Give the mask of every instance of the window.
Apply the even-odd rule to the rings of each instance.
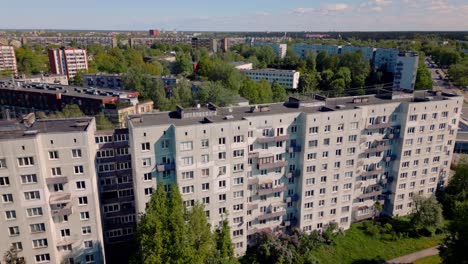
[[[89,220],[90,216],[89,212],[85,211],[87,212],[80,212],[80,220]]]
[[[240,230],[234,230],[233,233],[233,237],[239,236],[243,235],[243,229],[238,229]]]
[[[326,133],[331,131],[331,126],[330,125],[326,125],[324,128],[324,132],[326,132]]]
[[[59,158],[58,151],[49,151],[49,159],[51,160],[55,160]]]
[[[170,148],[169,147],[169,142],[170,144],[169,140],[165,139],[167,140],[162,140],[161,144],[161,148],[164,149]]]
[[[242,211],[243,209],[243,204],[235,204],[237,205],[233,205],[233,211]]]
[[[13,201],[13,195],[11,194],[2,194],[2,202],[5,203],[12,203]]]
[[[12,226],[14,227],[10,227],[8,228],[9,232],[9,235],[12,236],[16,236],[20,234],[19,227],[17,226]]]
[[[141,143],[141,150],[144,151],[149,151],[150,149],[150,143],[148,142],[143,142],[145,143]]]
[[[223,145],[226,144],[226,138],[222,137],[218,139],[219,145]]]
[[[91,226],[86,226],[82,227],[82,234],[85,235],[91,234]]]
[[[76,189],[78,190],[82,190],[86,189],[86,186],[85,181],[77,181],[76,184]]]
[[[182,165],[185,166],[192,165],[193,163],[193,157],[191,156],[187,157],[183,157],[182,160]]]
[[[357,140],[357,135],[351,135],[348,137],[348,141],[351,142],[356,142]]]
[[[202,139],[201,142],[201,147],[204,148],[208,148],[209,146],[209,140],[207,139]]]
[[[221,160],[225,160],[226,158],[226,152],[219,152],[218,155],[218,159]]]
[[[61,170],[61,168],[59,167],[54,167],[56,168],[51,168],[52,177],[53,176],[60,176],[62,175]]]
[[[151,158],[143,158],[142,161],[142,165],[143,167],[147,167],[151,166]]]
[[[227,170],[226,166],[220,166],[218,169],[218,174],[219,176],[224,175],[226,175],[227,171]]]
[[[209,183],[202,183],[202,191],[206,191],[209,190]]]
[[[233,172],[240,172],[244,170],[244,164],[242,163],[238,164],[234,164],[233,168]]]
[[[20,242],[14,242],[13,241],[12,246],[16,251],[20,251],[23,250],[22,243]]]
[[[202,203],[205,204],[209,204],[210,202],[210,197],[203,197],[202,199]]]
[[[244,150],[240,149],[242,150],[234,150],[233,153],[233,157],[235,158],[239,157],[243,157],[244,155]]]
[[[308,154],[307,155],[307,159],[310,160],[315,160],[316,158],[316,153],[310,153]]]
[[[225,197],[227,197],[226,194],[219,194],[218,196],[218,200],[221,202],[225,202],[227,198]]]
[[[18,158],[18,163],[19,167],[23,167],[32,166],[34,165],[34,158],[32,157],[20,157],[22,158]]]
[[[226,181],[224,180],[222,180],[218,182],[219,189],[220,188],[225,188],[226,186]]]
[[[84,247],[87,248],[93,248],[93,241],[91,240],[87,240],[89,241],[84,241]]]
[[[239,143],[244,142],[244,136],[242,135],[237,135],[239,136],[234,136],[234,141],[235,143]]]
[[[26,175],[21,175],[21,183],[24,184],[28,184],[37,183],[37,178],[36,174],[30,174]]]
[[[318,146],[318,140],[310,140],[308,143],[309,148],[313,148]]]
[[[147,196],[151,195],[153,192],[153,188],[145,188],[144,190],[144,194]]]
[[[5,211],[5,216],[7,220],[12,220],[16,219],[16,211],[14,210],[7,210],[9,211]]]
[[[82,174],[84,173],[84,169],[82,165],[78,165],[74,166],[74,173],[77,174]]]
[[[209,170],[207,167],[206,169],[202,169],[201,171],[202,177],[206,177],[209,176]]]
[[[50,260],[50,255],[48,254],[42,254],[38,255],[35,255],[35,259],[36,263],[49,262]]]
[[[36,233],[45,232],[45,224],[43,223],[39,223],[35,224],[30,224],[30,229],[31,233]]]
[[[7,177],[0,177],[0,186],[9,186],[10,184],[9,178]]]
[[[190,186],[186,186],[182,187],[182,193],[185,194],[189,194],[194,192],[194,186],[192,185]]]
[[[191,141],[187,141],[185,142],[181,142],[180,145],[180,150],[183,151],[188,151],[193,149],[193,142]]]
[[[40,200],[40,195],[39,191],[30,191],[28,192],[24,192],[25,201],[26,200]]]
[[[34,239],[33,241],[32,239],[33,247],[34,248],[43,248],[48,246],[48,244],[47,239]]]
[[[233,198],[240,198],[244,197],[244,191],[240,190],[242,191],[237,191],[233,192]]]
[[[143,180],[146,181],[151,181],[152,180],[152,176],[151,173],[144,173],[144,177]]]
[[[90,254],[88,255],[86,255],[85,258],[86,263],[94,263],[95,259],[94,261],[94,255]]]
[[[182,179],[185,180],[194,179],[194,172],[192,171],[185,171],[187,172],[182,172]]]
[[[27,215],[28,217],[32,217],[41,216],[43,215],[43,211],[41,207],[38,207],[34,208],[30,208],[26,209]]]
[[[243,177],[238,177],[233,179],[233,184],[235,185],[239,185],[243,184]]]
[[[0,159],[0,169],[2,169],[7,168],[6,161],[6,159]]]
[[[81,149],[72,149],[72,157],[74,158],[78,158],[82,157],[82,154]]]
[[[79,205],[86,205],[88,204],[88,200],[86,196],[82,196],[84,197],[79,197],[78,199]]]

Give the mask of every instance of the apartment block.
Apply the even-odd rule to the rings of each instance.
[[[93,118],[42,120],[35,121],[32,113],[20,123],[9,121],[1,121],[0,130],[0,192],[1,198],[0,215],[0,225],[3,234],[0,243],[0,252],[6,252],[12,245],[27,263],[104,263],[104,243],[102,235],[101,217],[95,166],[95,148],[94,139],[95,123]]]
[[[87,36],[83,37],[75,36],[76,37],[70,36],[55,36],[51,37],[35,36],[31,36],[29,37],[22,37],[21,41],[23,45],[27,44],[31,45],[38,44],[44,47],[51,45],[68,46],[75,44],[79,46],[86,47],[92,44],[96,44],[100,45],[104,47],[110,47],[112,48],[117,47],[117,38],[113,37],[107,37]]]
[[[8,46],[0,45],[0,72],[5,71],[15,74],[17,73],[17,69],[16,58],[14,48],[13,46]]]
[[[252,70],[241,70],[244,74],[252,80],[256,81],[265,80],[269,81],[271,83],[276,82],[282,85],[288,89],[297,89],[299,81],[300,74],[298,71],[292,70],[268,69],[254,69]]]
[[[418,69],[419,57],[418,53],[410,52],[400,52],[397,57],[397,59],[394,76],[393,90],[413,90],[415,85],[417,69]]]
[[[193,49],[197,49],[204,48],[210,52],[217,52],[217,41],[216,39],[208,38],[200,38],[196,37],[191,39],[191,44]]]
[[[11,78],[7,79],[1,80],[0,81],[6,82],[7,81],[11,81],[15,83],[15,85],[20,86],[27,84],[33,83],[54,84],[63,85],[67,85],[69,84],[67,75],[46,74],[43,74],[39,75],[34,75],[28,76],[24,75],[16,76],[12,79]]]
[[[86,49],[77,48],[71,47],[63,47],[59,49],[49,49],[48,52],[50,66],[52,74],[58,74],[67,75],[69,79],[74,78],[77,73],[82,70],[85,71],[88,69],[88,62],[87,53]]]
[[[128,39],[128,43],[131,47],[135,47],[141,45],[149,47],[154,44],[162,43],[174,45],[179,43],[186,44],[191,44],[191,38],[185,37],[149,37],[145,38],[130,38]]]
[[[272,42],[266,42],[252,40],[252,46],[261,47],[266,47],[264,46],[271,47],[278,57],[283,58],[286,56],[287,48],[287,44],[284,44]]]
[[[293,98],[285,103],[244,107],[220,108],[210,104],[205,108],[184,109],[180,107],[175,111],[131,116],[128,123],[133,175],[136,213],[143,213],[158,181],[178,184],[187,208],[193,206],[196,201],[203,203],[210,223],[215,227],[224,218],[229,218],[233,245],[237,254],[243,255],[254,233],[265,231],[288,231],[295,226],[307,232],[321,229],[331,222],[337,223],[340,228],[347,229],[352,222],[373,217],[376,213],[376,202],[382,203],[386,216],[407,215],[414,208],[410,198],[415,194],[433,196],[436,189],[446,184],[463,97],[427,91],[413,93],[398,93],[328,99],[318,96],[311,100],[303,101]]]

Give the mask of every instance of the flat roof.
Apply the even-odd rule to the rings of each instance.
[[[448,97],[460,97],[456,95],[443,94],[427,91],[418,91],[413,94],[395,93],[394,96],[380,96],[374,95],[334,98],[315,97],[318,99],[298,100],[298,104],[294,106],[292,101],[284,103],[274,103],[266,105],[258,105],[258,109],[264,106],[268,106],[269,110],[262,112],[261,111],[255,112],[251,111],[254,106],[218,107],[214,116],[214,110],[205,107],[197,108],[188,108],[184,109],[184,113],[190,113],[192,117],[180,118],[180,114],[176,111],[166,112],[151,113],[139,115],[132,115],[128,117],[134,127],[144,127],[158,125],[168,125],[183,126],[207,123],[221,123],[225,122],[238,121],[251,117],[293,113],[313,113],[337,111],[344,111],[357,108],[355,107],[384,104],[407,102],[428,102],[421,99],[429,98],[433,101],[440,101]],[[352,102],[356,99],[361,99],[366,97],[366,100],[359,102]],[[205,117],[210,120],[206,123]],[[199,112],[199,114],[192,114]]]
[[[59,133],[78,132],[82,132],[87,131],[89,125],[93,119],[92,117],[81,117],[79,118],[55,119],[45,119],[37,120],[30,126],[16,120],[4,120],[0,121],[0,140],[5,139],[12,139],[17,138],[34,136],[40,133]]]
[[[121,97],[118,95],[126,95],[131,98],[131,97],[135,97],[134,95],[138,96],[138,92],[132,91],[125,91],[121,90],[111,89],[96,88],[66,85],[56,84],[52,84],[38,83],[34,82],[21,85],[17,86],[9,80],[0,80],[0,89],[6,90],[19,91],[54,94],[60,93],[64,96],[70,96],[86,98],[97,99],[103,99]]]

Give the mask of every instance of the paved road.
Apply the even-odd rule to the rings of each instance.
[[[438,68],[431,68],[427,60],[425,61],[427,67],[431,73],[433,82],[433,89],[447,93],[452,93],[460,95],[462,95],[465,97],[465,101],[468,101],[468,93],[464,92],[457,88],[450,82],[446,82],[444,81],[445,75],[442,69]],[[440,79],[439,75],[443,77]],[[437,70],[440,73],[436,73]]]
[[[439,254],[438,246],[437,246],[435,247],[434,247],[416,252],[406,255],[387,261],[386,264],[411,264],[415,261],[422,258]]]

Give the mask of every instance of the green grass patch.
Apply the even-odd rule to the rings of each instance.
[[[346,231],[345,235],[335,238],[335,245],[325,246],[316,251],[315,255],[319,260],[321,264],[335,264],[339,263],[348,264],[363,264],[380,263],[383,261],[388,260],[417,251],[435,246],[441,242],[443,235],[435,235],[432,237],[406,238],[402,238],[395,241],[384,240],[379,236],[370,236],[365,234],[362,227],[363,223],[352,224],[350,229]]]
[[[431,256],[420,259],[414,262],[414,264],[438,264],[442,263],[442,260],[439,255],[434,255],[436,256]]]

